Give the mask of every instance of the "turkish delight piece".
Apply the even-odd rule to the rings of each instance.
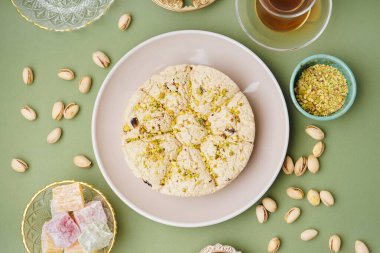
[[[78,226],[68,213],[61,213],[53,217],[50,221],[46,223],[46,230],[53,240],[56,246],[64,248],[68,247],[74,243],[79,237],[81,232]]]
[[[41,239],[41,243],[42,253],[61,253],[63,252],[63,248],[56,246],[52,238],[48,233],[46,229],[46,222],[43,226],[42,230]]]
[[[94,223],[92,223],[85,226],[79,238],[79,243],[84,247],[87,252],[92,252],[92,251],[101,249],[106,247],[109,245],[113,235],[110,231],[107,225]]]
[[[67,248],[65,248],[65,252],[63,253],[90,253],[88,252],[87,252],[79,242],[78,241],[76,242]],[[96,251],[92,251],[91,253],[96,253]]]
[[[53,198],[52,201],[52,209],[53,209],[52,213],[66,212],[79,210],[80,209],[84,207],[84,199],[82,189],[80,184],[78,183],[71,183],[73,184],[68,184],[60,186],[58,186],[52,189]]]
[[[75,220],[81,229],[83,229],[85,225],[87,225],[93,223],[103,224],[107,224],[107,217],[104,211],[101,201],[92,201],[88,203],[87,203],[85,207],[79,210],[73,212]]]

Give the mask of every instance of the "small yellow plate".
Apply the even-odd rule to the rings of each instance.
[[[43,224],[51,218],[50,202],[52,198],[52,189],[57,186],[74,183],[77,181],[71,180],[66,180],[68,181],[55,182],[38,191],[32,198],[26,207],[21,225],[21,229],[24,245],[28,253],[41,253],[41,233]],[[111,205],[103,194],[92,186],[87,183],[79,182],[83,189],[84,197],[86,203],[93,200],[98,200],[102,202],[103,207],[108,219],[108,225],[113,234],[113,238],[108,247],[99,250],[98,253],[109,253],[113,246],[115,239],[117,228],[114,211]]]

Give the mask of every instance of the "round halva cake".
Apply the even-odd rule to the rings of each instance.
[[[125,112],[122,139],[124,153],[128,165],[136,176],[152,188],[164,194],[186,197],[210,194],[223,188],[235,179],[245,167],[252,152],[255,133],[254,117],[251,106],[245,96],[231,79],[220,71],[210,67],[197,65],[178,65],[168,67],[158,74],[154,75],[141,86],[130,99]]]

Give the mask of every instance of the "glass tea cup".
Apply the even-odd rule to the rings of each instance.
[[[256,0],[256,8],[257,14],[261,21],[268,27],[273,30],[278,31],[290,31],[295,30],[301,27],[307,20],[310,14],[312,8],[316,1],[317,0]]]

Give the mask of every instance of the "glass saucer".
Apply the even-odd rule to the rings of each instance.
[[[236,15],[239,23],[245,33],[256,43],[266,48],[278,51],[288,51],[302,48],[314,42],[323,32],[327,26],[328,22],[329,22],[332,10],[332,0],[317,0],[314,6],[311,10],[310,15],[306,22],[299,28],[293,31],[281,32],[272,30],[262,23],[256,12],[256,0],[235,0]]]
[[[85,27],[101,17],[107,10],[113,2],[115,0],[11,0],[19,13],[23,18],[41,28],[56,31],[69,31],[79,29]]]

